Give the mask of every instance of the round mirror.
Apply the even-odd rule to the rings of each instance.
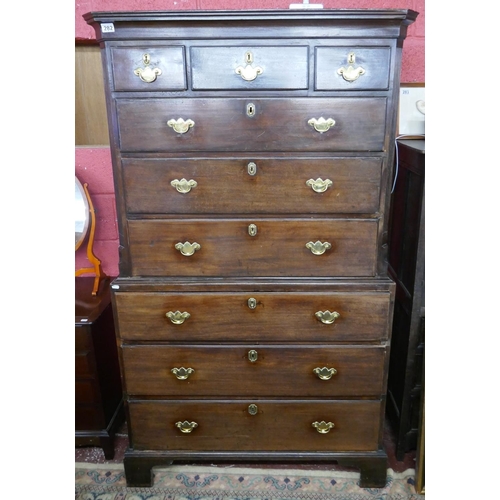
[[[75,179],[75,251],[80,247],[84,240],[89,227],[90,211],[87,196],[81,183],[76,176]]]

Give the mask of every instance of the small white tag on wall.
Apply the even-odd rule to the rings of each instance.
[[[322,9],[324,5],[320,4],[311,4],[310,5],[309,0],[303,0],[303,4],[290,4],[289,8],[292,9]]]
[[[101,32],[104,33],[113,33],[115,32],[114,25],[113,23],[101,23]]]

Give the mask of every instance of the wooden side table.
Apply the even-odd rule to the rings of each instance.
[[[102,446],[106,460],[114,457],[114,435],[124,419],[122,391],[109,286],[109,280],[104,281],[97,296],[92,296],[94,278],[80,277],[75,279],[75,446]]]
[[[392,197],[391,206],[389,242],[389,274],[396,283],[396,291],[388,384],[387,414],[396,434],[396,458],[401,461],[405,452],[416,449],[420,423],[423,363],[425,339],[425,171],[425,140],[398,140],[398,177]]]

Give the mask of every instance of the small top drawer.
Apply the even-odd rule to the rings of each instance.
[[[389,73],[391,52],[389,47],[339,47],[317,47],[315,53],[315,64],[316,68],[315,81],[315,90],[387,90],[389,86]]]
[[[186,83],[185,56],[183,47],[165,46],[146,46],[142,47],[115,47],[111,49],[111,60],[115,91],[152,91],[183,90],[187,88]]]
[[[254,46],[250,47],[238,46],[232,47],[191,47],[192,84],[193,90],[240,89],[250,90],[275,89],[308,89],[308,46],[285,47],[281,46]]]

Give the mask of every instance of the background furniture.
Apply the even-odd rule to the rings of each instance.
[[[406,451],[417,449],[417,436],[419,431],[425,332],[425,140],[398,140],[399,166],[397,180],[392,197],[389,254],[389,274],[396,282],[396,299],[394,311],[393,329],[388,386],[388,399],[387,412],[396,434],[396,456],[400,461]]]
[[[119,278],[112,283],[131,445],[123,459],[128,485],[151,485],[151,467],[176,460],[330,460],[360,467],[363,487],[385,485],[387,457],[381,446],[394,285],[387,275],[386,236],[393,144],[402,42],[417,13],[405,10],[122,12],[86,14],[101,43],[121,240]]]
[[[122,393],[112,309],[110,299],[109,280],[102,282],[98,295],[93,295],[94,277],[76,277],[75,282],[75,446],[98,446],[103,448],[106,459],[114,458],[114,434],[124,420]]]

